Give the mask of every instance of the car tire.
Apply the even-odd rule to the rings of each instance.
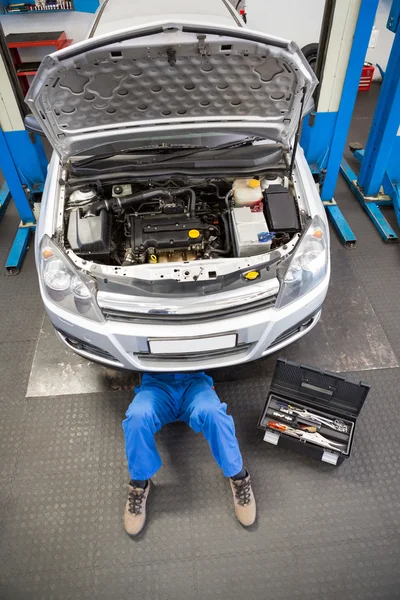
[[[315,68],[317,59],[319,44],[317,43],[312,43],[303,47],[301,50],[312,68],[315,72]]]

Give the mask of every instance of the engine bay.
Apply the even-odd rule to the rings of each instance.
[[[64,244],[80,258],[101,264],[121,266],[192,261],[219,258],[254,256],[286,244],[301,230],[306,214],[299,208],[293,183],[286,177],[274,173],[267,176],[244,179],[173,179],[110,183],[99,181],[67,187],[64,217]]]

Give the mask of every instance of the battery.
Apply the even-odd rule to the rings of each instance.
[[[234,237],[236,248],[237,256],[241,257],[245,256],[249,256],[266,252],[270,249],[272,238],[267,225],[263,211],[253,211],[248,207],[241,207],[232,209],[232,223],[234,231]]]

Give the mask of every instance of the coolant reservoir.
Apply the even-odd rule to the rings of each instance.
[[[262,200],[262,192],[261,188],[260,181],[256,179],[235,179],[232,186],[235,202],[235,206],[239,207],[244,206],[253,206]]]

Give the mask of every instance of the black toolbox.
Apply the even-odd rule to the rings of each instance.
[[[275,370],[266,404],[260,418],[258,426],[265,431],[264,440],[278,446],[290,449],[334,465],[340,465],[351,453],[357,419],[370,388],[364,383],[352,383],[340,376],[311,367],[298,364],[279,358]]]

